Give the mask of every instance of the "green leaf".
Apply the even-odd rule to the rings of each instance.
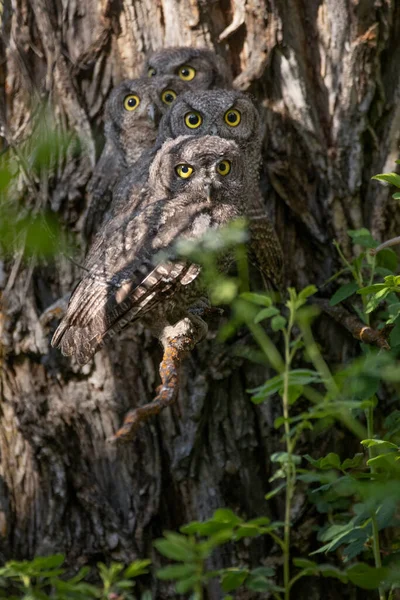
[[[63,563],[65,559],[65,554],[56,554],[51,556],[43,557],[38,557],[34,559],[30,562],[30,567],[32,571],[51,570],[49,569],[60,567]]]
[[[233,539],[234,533],[232,528],[225,528],[220,531],[216,533],[211,536],[206,544],[206,548],[208,546],[209,550],[219,545],[225,544],[227,542]]]
[[[269,307],[272,305],[272,301],[269,295],[264,295],[248,292],[244,292],[239,296],[242,298],[254,304],[261,306]]]
[[[363,563],[357,563],[346,569],[346,574],[351,583],[352,583],[363,589],[376,589],[382,584],[389,571],[387,568],[375,568]]]
[[[257,392],[251,399],[253,403],[258,404],[264,401],[268,397],[283,389],[283,375],[281,374],[275,376],[267,381],[264,385],[254,389],[246,390],[251,393]],[[289,372],[289,386],[302,386],[311,383],[321,382],[321,378],[318,372],[308,369],[295,369]]]
[[[302,569],[315,568],[317,567],[317,563],[313,561],[307,559],[299,558],[294,558],[293,561],[294,566],[295,566]]]
[[[181,527],[180,530],[182,533],[191,535],[196,534],[203,536],[209,536],[217,533],[225,529],[230,529],[231,527],[230,523],[217,522],[212,519],[204,522],[200,522],[196,521]]]
[[[356,230],[348,230],[347,232],[349,236],[352,240],[353,244],[358,245],[367,248],[374,248],[378,246],[378,242],[374,240],[369,230],[365,228],[363,228]]]
[[[288,390],[288,397],[289,405],[293,405],[301,396],[303,392],[304,388],[302,385],[289,385]]]
[[[255,537],[261,534],[259,527],[249,524],[245,523],[241,525],[240,525],[236,531],[235,534],[235,540],[237,541],[243,538],[248,537]]]
[[[249,526],[250,525],[265,526],[270,524],[271,522],[269,518],[267,517],[259,517],[248,521]]]
[[[387,290],[389,287],[385,284],[374,284],[370,286],[367,286],[358,290],[357,293],[361,295],[365,295],[379,292],[380,291]]]
[[[347,583],[348,579],[345,573],[339,569],[331,565],[327,564],[321,564],[323,565],[318,565],[318,572],[324,577],[330,577],[338,579],[344,583]]]
[[[309,285],[299,292],[298,297],[298,299],[302,301],[306,301],[309,297],[315,294],[318,290],[316,286],[314,285]]]
[[[279,310],[275,307],[273,306],[269,306],[271,307],[263,309],[255,316],[254,321],[256,323],[258,323],[265,319],[272,317],[279,314]]]
[[[186,537],[171,532],[167,532],[164,534],[166,539],[161,538],[155,541],[153,544],[160,553],[167,558],[184,562],[188,562],[195,559],[195,553],[193,544],[190,543]]]
[[[345,459],[341,466],[342,470],[353,469],[355,469],[363,465],[364,461],[364,456],[362,453],[358,453],[351,459]]]
[[[357,282],[352,282],[341,286],[333,295],[330,300],[329,305],[334,306],[338,304],[355,293],[359,287]]]
[[[393,273],[397,272],[398,259],[397,254],[393,250],[389,248],[385,248],[379,252],[376,256],[376,262],[377,266],[384,268],[388,270]]]
[[[400,193],[398,192],[397,192],[392,195],[393,199],[400,200]]]
[[[213,519],[215,521],[233,526],[243,522],[243,520],[235,514],[232,510],[224,508],[224,509],[220,508],[222,509],[218,509],[214,512]]]
[[[315,468],[324,470],[325,469],[340,469],[340,464],[341,464],[339,456],[335,453],[329,453],[328,455],[317,460],[313,459],[311,456],[307,455],[304,456],[305,459],[312,464]]]
[[[196,575],[182,580],[178,582],[177,583],[175,587],[176,591],[180,594],[183,594],[191,590],[193,590],[196,585],[199,581],[199,577]]]
[[[156,576],[158,579],[165,580],[186,579],[191,576],[195,574],[196,570],[196,565],[190,564],[180,564],[178,565],[170,565],[160,569],[156,570]]]
[[[279,331],[284,329],[287,323],[287,322],[286,318],[280,315],[275,315],[271,320],[271,327],[273,331]]]
[[[124,577],[131,578],[136,577],[149,572],[147,567],[151,564],[151,560],[147,559],[137,560],[132,563],[125,569],[124,573]]]
[[[390,184],[400,188],[400,176],[396,173],[391,172],[391,173],[378,174],[372,177],[371,179],[376,180]]]
[[[236,589],[241,586],[246,579],[248,575],[248,571],[246,570],[232,568],[226,570],[222,577],[221,582],[222,588],[224,592],[229,592]]]
[[[399,450],[399,447],[395,444],[391,442],[385,440],[375,439],[366,439],[361,441],[361,443],[364,447],[368,448],[376,446],[378,446],[381,448],[385,448]]]
[[[249,590],[259,592],[269,592],[278,591],[276,592],[284,591],[283,589],[275,585],[274,582],[261,575],[250,575],[246,582],[246,586]]]
[[[251,401],[255,404],[259,404],[261,403],[270,396],[278,392],[283,386],[283,375],[276,375],[267,381],[264,385],[254,389],[249,390],[247,391],[251,393],[258,392],[252,396]]]
[[[135,586],[135,582],[127,580],[120,580],[114,584],[116,588],[120,589],[124,589],[126,590],[131,589]]]
[[[282,451],[280,452],[276,452],[270,455],[270,461],[273,462],[281,464],[287,464],[289,460],[289,454],[286,452]],[[292,463],[296,464],[300,464],[302,460],[301,456],[295,454],[291,454],[291,459]]]

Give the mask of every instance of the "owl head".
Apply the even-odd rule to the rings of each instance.
[[[159,123],[162,116],[175,100],[177,96],[188,89],[187,84],[176,76],[165,76],[160,77],[125,80],[113,90],[107,102],[105,112],[105,132],[107,137],[112,138],[117,147],[121,148],[124,152],[129,154],[129,145],[146,142],[146,146],[150,147],[156,138]]]
[[[181,136],[176,139],[165,142],[155,157],[150,168],[148,184],[154,191],[154,198],[168,198],[172,200],[177,214],[188,206],[201,206],[207,211],[207,206],[220,207],[227,205],[236,206],[239,215],[243,213],[245,195],[245,167],[243,157],[239,147],[234,141],[220,138],[216,136],[205,136],[200,138],[189,136]]]
[[[158,140],[160,144],[168,138],[175,138],[181,135],[192,135],[196,136],[215,135],[228,139],[232,139],[236,141],[243,151],[260,152],[262,140],[262,131],[258,112],[252,101],[246,94],[232,90],[210,90],[212,91],[195,92],[191,91],[181,95],[163,118],[160,124]]]
[[[204,48],[180,47],[172,47],[159,50],[150,55],[145,64],[143,75],[150,77],[169,74],[177,76],[183,81],[189,84],[191,89],[202,89],[227,88],[231,87],[232,77],[229,69],[224,59],[216,54],[212,51]]]

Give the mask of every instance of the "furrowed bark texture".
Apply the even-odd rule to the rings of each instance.
[[[232,64],[238,89],[250,91],[260,103],[266,127],[262,181],[267,205],[276,225],[284,249],[288,283],[300,287],[324,282],[337,268],[333,238],[349,251],[347,230],[367,226],[380,241],[398,234],[399,219],[390,192],[369,178],[379,172],[392,171],[398,155],[400,107],[400,5],[394,0],[159,0],[85,0],[6,0],[0,14],[2,31],[0,43],[0,124],[6,145],[17,146],[29,132],[32,98],[47,101],[54,107],[58,128],[76,131],[84,140],[81,155],[71,153],[57,165],[56,176],[22,185],[20,193],[29,207],[49,207],[60,215],[67,230],[80,233],[86,201],[85,189],[98,153],[104,103],[112,87],[126,77],[138,76],[147,51],[169,45],[213,46]],[[55,300],[72,289],[80,270],[63,257],[47,265],[22,262],[18,256],[0,264],[1,315],[0,514],[0,559],[23,558],[51,552],[65,551],[70,563],[152,556],[151,540],[191,520],[208,518],[217,507],[229,507],[247,519],[264,514],[281,518],[281,506],[264,500],[271,471],[269,455],[281,447],[280,434],[272,426],[280,411],[279,402],[255,407],[245,391],[267,378],[268,368],[234,356],[240,341],[223,347],[210,339],[199,346],[184,365],[178,403],[141,428],[134,442],[120,448],[109,446],[105,440],[115,432],[128,408],[151,401],[158,381],[159,346],[139,325],[117,338],[82,370],[49,347],[50,334],[41,327],[38,316]],[[247,545],[231,545],[215,556],[214,567],[242,564],[257,566],[279,554],[266,539]],[[315,517],[304,512],[305,500],[299,495],[294,514],[294,553],[305,555],[314,541],[312,527]],[[317,581],[298,588],[297,598],[355,598],[348,589]],[[336,330],[333,337],[325,336],[333,360],[342,360],[353,342]],[[177,597],[172,588],[153,581],[154,598]],[[216,585],[208,591],[212,600],[223,596]],[[313,438],[317,448],[333,440]],[[238,593],[237,598],[254,597]]]

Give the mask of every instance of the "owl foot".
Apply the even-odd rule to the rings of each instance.
[[[189,337],[184,336],[171,339],[165,347],[163,358],[160,367],[160,372],[162,383],[157,389],[158,393],[152,402],[131,410],[126,414],[122,425],[115,435],[108,439],[109,442],[124,441],[128,441],[132,439],[141,423],[145,421],[150,417],[158,414],[166,407],[172,404],[176,399],[178,391],[179,377],[179,365],[184,356],[194,347],[194,340]]]

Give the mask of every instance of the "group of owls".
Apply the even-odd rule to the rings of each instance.
[[[138,79],[125,81],[113,90],[107,103],[105,115],[105,145],[89,186],[90,201],[85,222],[85,236],[92,241],[84,266],[85,273],[71,296],[66,314],[55,332],[52,343],[68,356],[74,355],[79,363],[85,364],[105,341],[132,321],[140,319],[164,345],[164,357],[160,369],[162,383],[155,401],[138,409],[127,417],[120,437],[135,429],[140,421],[172,402],[176,395],[177,369],[181,356],[205,336],[207,326],[203,318],[209,309],[200,266],[179,257],[176,252],[177,240],[201,238],[206,232],[217,229],[240,217],[247,217],[249,224],[249,256],[259,268],[268,284],[279,288],[282,272],[282,253],[274,230],[263,208],[258,178],[261,156],[262,133],[259,114],[250,97],[231,88],[231,77],[226,63],[209,49],[169,48],[156,52],[148,58],[143,76]]]

